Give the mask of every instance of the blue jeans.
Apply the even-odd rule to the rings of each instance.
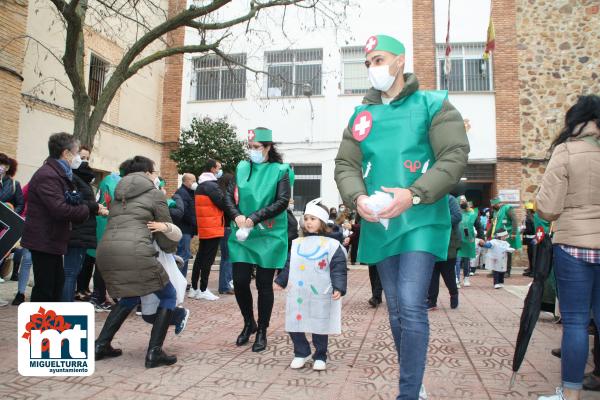
[[[459,257],[456,262],[455,266],[456,274],[456,279],[460,281],[460,274],[461,268],[463,271],[463,277],[469,277],[470,275],[470,258],[464,257]]]
[[[25,294],[30,275],[32,264],[32,258],[31,253],[28,249],[24,248],[22,250],[22,255],[21,262],[18,275],[18,293]]]
[[[396,400],[417,400],[424,375],[429,337],[429,324],[427,308],[427,296],[436,256],[425,252],[409,252],[389,257],[377,264],[378,270],[385,295],[388,309],[390,324],[400,364],[399,394]]]
[[[173,285],[169,282],[165,287],[153,293],[159,298],[160,302],[158,307],[173,310],[176,308],[176,291]],[[119,300],[119,304],[127,308],[133,309],[135,307],[140,303],[140,298],[137,296],[133,297],[124,297]]]
[[[311,354],[311,348],[304,332],[288,332],[291,338],[294,346],[294,356],[305,358]],[[312,334],[313,345],[315,346],[315,352],[313,355],[313,360],[327,361],[327,357],[328,335]]]
[[[70,302],[74,301],[74,297],[77,280],[83,264],[83,260],[86,252],[86,248],[69,247],[66,254],[64,256],[64,283],[61,301],[64,302]]]
[[[188,262],[191,257],[191,252],[190,248],[192,236],[193,235],[189,234],[183,233],[181,238],[178,244],[176,254],[182,258],[184,262],[180,270],[187,281],[188,266]]]
[[[589,344],[588,327],[590,316],[590,307],[593,311],[594,320],[598,328],[600,320],[600,264],[588,263],[571,256],[557,245],[554,245],[554,266],[558,292],[560,296],[560,309],[563,327],[561,367],[562,383],[564,388],[581,390],[586,362],[589,354],[588,349]]]
[[[220,243],[220,248],[221,256],[219,274],[219,292],[225,292],[231,289],[230,283],[233,279],[232,270],[232,263],[229,257],[228,240],[231,233],[231,228],[226,227],[225,230],[225,234]]]

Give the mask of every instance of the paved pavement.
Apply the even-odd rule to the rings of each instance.
[[[349,275],[349,292],[343,303],[343,335],[330,338],[328,371],[315,373],[311,368],[297,371],[289,369],[292,353],[291,341],[284,331],[284,291],[277,291],[267,351],[259,354],[251,353],[250,346],[236,347],[234,342],[243,324],[233,296],[226,296],[215,302],[187,301],[192,313],[187,330],[179,337],[169,334],[165,348],[178,356],[179,362],[173,366],[148,370],[143,367],[150,326],[134,315],[130,316],[112,343],[124,349],[123,357],[97,362],[94,376],[44,379],[19,376],[17,369],[16,306],[0,308],[0,399],[208,399],[318,400],[323,399],[394,399],[397,393],[398,366],[385,308],[371,309],[366,301],[371,295],[366,267],[354,267]],[[521,277],[508,278],[505,290],[494,290],[490,279],[481,271],[472,280],[474,286],[461,289],[459,309],[449,310],[449,298],[442,286],[437,311],[430,312],[431,334],[425,383],[430,399],[536,399],[539,394],[552,393],[560,380],[560,361],[549,354],[551,349],[559,346],[561,331],[548,315],[542,317],[533,336],[527,356],[513,388],[509,388],[512,358],[522,304],[528,279]],[[0,298],[13,299],[15,283],[2,283],[0,287]],[[96,329],[100,329],[107,314],[100,313],[96,315]],[[218,272],[213,271],[209,288],[216,288]],[[599,399],[599,393],[585,393],[583,399]]]

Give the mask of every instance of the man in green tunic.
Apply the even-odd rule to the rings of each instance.
[[[386,297],[391,327],[400,362],[400,399],[418,399],[424,373],[429,334],[429,323],[425,301],[435,260],[446,260],[451,228],[447,194],[461,178],[468,159],[469,146],[461,114],[449,103],[446,91],[419,91],[417,77],[410,73],[404,74],[405,50],[402,43],[390,36],[378,35],[369,38],[365,46],[366,60],[370,81],[373,86],[353,113],[345,130],[336,160],[335,179],[345,204],[356,208],[363,219],[358,258],[362,263],[377,264]],[[377,215],[368,207],[369,199],[377,191],[388,192],[393,198],[390,204]],[[379,222],[379,218],[388,220],[387,227]]]
[[[499,198],[494,198],[491,202],[494,213],[494,217],[492,227],[491,237],[493,237],[497,231],[504,229],[507,231],[509,236],[508,241],[511,247],[519,251],[522,247],[522,238],[520,233],[518,217],[515,212],[513,204],[502,204],[502,200]],[[508,253],[507,271],[506,275],[507,279],[511,275],[512,259],[512,254]]]

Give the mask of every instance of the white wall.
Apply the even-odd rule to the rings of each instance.
[[[489,162],[494,163],[496,159],[496,126],[495,97],[493,93],[458,93],[454,92],[449,95],[450,101],[462,115],[463,119],[468,119],[472,128],[467,132],[471,150],[469,156],[469,162],[478,163]]]
[[[450,41],[455,43],[464,42],[485,42],[487,37],[487,30],[489,21],[490,9],[490,0],[450,0]],[[448,8],[449,0],[435,0],[435,37],[436,43],[445,43],[446,39],[448,16]]]
[[[331,27],[315,30],[301,28],[311,21],[311,13],[286,13],[285,38],[278,24],[272,24],[269,37],[252,40],[235,31],[231,34],[235,39],[227,44],[230,53],[247,52],[249,67],[264,70],[263,51],[268,50],[314,48],[323,48],[323,95],[311,97],[314,112],[312,116],[310,102],[306,97],[296,98],[265,99],[263,88],[266,84],[266,77],[260,75],[257,79],[249,72],[246,100],[190,102],[191,56],[185,57],[181,123],[183,127],[188,126],[192,118],[206,116],[213,118],[226,117],[237,127],[239,137],[245,139],[247,130],[262,125],[273,129],[275,141],[281,144],[286,163],[322,164],[322,176],[321,193],[325,203],[329,206],[336,206],[340,201],[333,175],[335,158],[343,130],[355,107],[361,103],[362,96],[341,96],[341,57],[340,48],[344,46],[363,46],[367,39],[374,34],[388,34],[403,41],[407,50],[407,70],[412,70],[412,2],[405,0],[378,0],[374,1],[352,1],[355,6],[349,10],[342,27],[338,29]],[[186,44],[198,42],[197,31],[189,29],[186,33]],[[270,12],[270,17],[258,24],[267,24],[269,19],[277,20],[282,15],[278,12]]]

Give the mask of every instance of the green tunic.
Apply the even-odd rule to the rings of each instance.
[[[117,173],[111,173],[103,179],[99,185],[97,199],[98,202],[108,208],[110,207],[110,203],[114,198],[116,187],[121,178]],[[96,232],[97,242],[100,243],[107,225],[108,220],[108,216],[96,216]],[[96,257],[96,249],[88,249],[87,254],[92,257]]]
[[[355,138],[360,144],[363,160],[364,184],[369,195],[381,190],[382,185],[389,188],[408,188],[435,163],[435,156],[431,147],[428,134],[431,121],[447,97],[447,92],[433,92],[417,91],[411,95],[386,105],[382,104],[361,105],[357,107],[349,123]],[[390,220],[387,230],[379,223],[362,222],[358,254],[358,258],[362,263],[375,264],[389,257],[408,252],[422,251],[430,253],[440,260],[446,260],[451,228],[447,195],[433,203],[413,206],[397,217]]]
[[[509,236],[508,241],[511,247],[517,250],[522,249],[522,238],[517,226],[517,232],[513,232],[513,228],[512,226],[513,222],[509,213],[513,206],[508,204],[504,204],[499,210],[494,221],[494,228],[492,233],[492,237],[499,229],[505,229]],[[512,237],[513,233],[515,236],[514,240]]]
[[[476,257],[476,234],[474,226],[478,215],[473,209],[469,211],[462,211],[462,219],[460,224],[460,228],[462,235],[462,239],[461,246],[458,251],[457,256],[458,257],[468,258],[471,259]]]
[[[233,220],[231,225],[232,231],[228,243],[232,263],[241,262],[255,264],[265,268],[283,268],[287,259],[287,247],[288,243],[287,230],[287,214],[285,210],[272,219],[261,222],[254,227],[245,241],[238,241],[236,235],[238,228]],[[290,173],[290,184],[293,185],[293,176],[289,165],[276,163],[251,164],[247,161],[243,161],[238,164],[236,175],[236,182],[239,201],[238,207],[241,213],[247,216],[275,202],[276,198],[277,185],[286,173]]]

